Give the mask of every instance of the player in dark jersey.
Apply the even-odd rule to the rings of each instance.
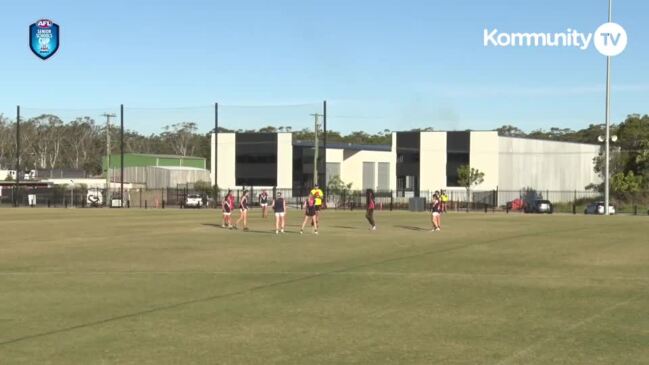
[[[228,199],[230,207],[232,212],[234,212],[235,208],[235,199],[234,195],[230,189],[229,194],[229,199]],[[232,223],[232,218],[230,218],[230,222]]]
[[[232,227],[232,222],[231,218],[232,208],[230,197],[231,197],[231,191],[228,191],[222,202],[223,216],[223,222],[222,227],[225,228],[226,226],[231,229]]]
[[[315,199],[314,195],[310,194],[306,201],[304,202],[305,216],[300,230],[300,234],[303,234],[303,230],[305,226],[309,219],[311,219],[312,225],[314,228],[314,232],[317,236],[318,232],[318,223],[316,217],[316,212],[317,214],[316,208]]]
[[[265,218],[267,217],[268,197],[266,190],[264,190],[259,194],[258,198],[260,206],[262,210],[262,217]]]
[[[281,192],[277,192],[277,196],[272,203],[272,207],[275,213],[275,225],[276,229],[275,233],[278,234],[279,232],[284,233],[285,225],[286,208],[287,208],[285,199],[283,197]]]
[[[367,189],[366,192],[366,218],[370,224],[371,226],[370,230],[376,230],[376,226],[375,221],[373,215],[375,207],[375,198],[373,189]]]
[[[248,191],[246,190],[245,189],[239,203],[239,208],[241,213],[240,216],[235,225],[235,229],[238,226],[241,221],[243,221],[243,229],[244,231],[248,231],[247,221],[248,207]]]
[[[433,226],[432,231],[441,231],[441,220],[442,206],[442,202],[438,192],[436,191],[433,196],[432,200],[431,209],[431,219]]]

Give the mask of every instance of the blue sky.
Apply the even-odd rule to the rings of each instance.
[[[508,32],[562,32],[569,28],[591,33],[606,20],[607,0],[375,1],[135,1],[95,1],[5,2],[0,13],[0,81],[0,112],[13,117],[17,103],[22,105],[27,116],[43,111],[58,112],[68,118],[76,114],[98,115],[104,111],[114,111],[121,102],[127,106],[126,127],[145,132],[159,132],[163,125],[179,121],[195,120],[205,132],[212,126],[211,105],[217,100],[222,106],[221,124],[228,127],[255,128],[269,123],[307,127],[322,100],[328,100],[329,128],[343,131],[364,130],[369,132],[427,127],[443,130],[464,129],[492,129],[504,124],[514,124],[526,130],[553,126],[581,128],[604,119],[605,58],[592,47],[588,50],[541,48],[484,48],[482,38],[485,27]],[[612,120],[620,121],[629,113],[649,113],[649,26],[646,21],[649,1],[614,0],[613,20],[624,26],[630,39],[625,53],[613,59]],[[53,58],[43,62],[30,52],[27,41],[29,24],[42,17],[53,19],[61,28],[61,49]],[[269,106],[237,109],[228,105]]]

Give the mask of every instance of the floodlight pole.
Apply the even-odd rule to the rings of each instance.
[[[214,155],[214,163],[213,161],[214,169],[213,173],[214,177],[213,185],[217,185],[218,163],[218,131],[219,125],[218,106],[219,108],[218,102],[215,102],[214,105]]]
[[[326,167],[327,155],[327,133],[328,135],[327,128],[327,102],[325,99],[323,102],[323,149],[324,153],[325,167]],[[325,169],[325,185],[324,183],[325,194],[328,194],[327,185],[328,185],[328,181],[326,181],[326,168]]]
[[[322,114],[315,113],[310,116],[314,116],[315,120],[314,133],[314,161],[313,180],[313,184],[314,186],[318,184],[318,163],[319,147],[318,136],[319,122],[319,118]]]
[[[611,56],[607,56],[606,85],[606,93],[605,122],[606,126],[605,145],[605,207],[605,215],[609,215],[610,187],[610,84],[611,62]],[[608,15],[608,22],[610,23],[612,19],[612,0],[609,0]]]
[[[110,164],[111,159],[110,158],[111,147],[110,132],[110,118],[117,116],[113,113],[105,113],[101,115],[106,117],[106,203],[108,207],[111,201],[110,196],[110,186],[111,182],[110,175],[111,175]]]
[[[17,207],[19,203],[18,198],[19,200],[19,192],[18,192],[20,180],[20,152],[21,154],[20,147],[20,107],[18,104],[17,108],[16,121],[16,174],[15,185],[13,193],[14,206]]]
[[[121,143],[120,150],[120,172],[121,170],[120,177],[120,208],[122,208],[124,204],[124,106],[122,103],[120,106],[120,145]]]

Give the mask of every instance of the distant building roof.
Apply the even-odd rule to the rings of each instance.
[[[208,171],[208,170],[201,168],[192,167],[180,166],[149,166],[152,168],[169,170],[184,171]]]
[[[327,143],[327,148],[334,149],[341,149],[359,151],[365,150],[370,151],[391,151],[391,145],[379,145],[363,144],[341,143]],[[293,146],[314,147],[314,142],[310,141],[302,141],[297,140],[293,141]]]
[[[601,144],[595,143],[589,143],[573,141],[566,141],[547,139],[530,137],[526,136],[500,136],[500,135],[497,137],[502,138],[517,139],[524,140],[528,140],[544,142],[553,142],[560,143],[575,144],[579,145],[596,146],[601,146]]]
[[[87,175],[85,171],[81,169],[67,168],[56,168],[54,169],[40,169],[36,170],[35,177],[43,179],[52,178],[85,178]]]
[[[158,158],[165,158],[186,159],[196,159],[205,160],[205,158],[204,157],[192,156],[170,155],[172,154],[160,154],[140,153],[124,153],[125,157],[126,155],[133,156],[140,156]],[[117,155],[121,155],[118,153],[114,153],[111,155]]]

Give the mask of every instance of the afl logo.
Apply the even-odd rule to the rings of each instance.
[[[29,26],[29,45],[31,50],[35,55],[43,60],[47,59],[54,55],[58,50],[60,42],[60,37],[59,26],[51,20],[47,19],[40,19]]]
[[[46,19],[42,19],[37,22],[37,26],[40,28],[50,28],[52,25],[53,24],[51,20]]]

